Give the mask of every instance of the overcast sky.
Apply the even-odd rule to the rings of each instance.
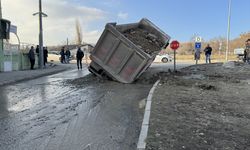
[[[127,23],[134,22],[138,22],[141,18],[146,17],[154,23],[173,38],[182,41],[188,41],[194,35],[200,35],[206,40],[219,36],[226,37],[227,29],[228,1],[230,0],[43,0],[43,11],[49,16],[43,19],[44,31],[44,41],[45,45],[56,45],[66,43],[66,39],[69,38],[69,41],[75,41],[75,23],[76,19],[79,19],[83,32],[83,40],[89,43],[95,43],[100,36],[107,22]],[[33,16],[32,14],[38,11],[38,0],[2,0],[3,18],[10,20],[12,24],[18,26],[18,34],[22,42],[37,44],[38,42],[38,16]],[[231,38],[235,38],[240,34],[244,32],[250,31],[250,0],[232,0],[232,11],[231,34]]]

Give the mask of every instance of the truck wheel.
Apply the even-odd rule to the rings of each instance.
[[[168,61],[168,59],[166,58],[162,58],[162,62],[165,63],[169,62]]]

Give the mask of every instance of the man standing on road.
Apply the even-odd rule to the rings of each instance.
[[[65,51],[63,46],[60,53],[61,57],[61,63],[65,63]]]
[[[30,69],[33,70],[34,69],[35,59],[35,55],[34,48],[32,45],[31,48],[28,54],[28,55],[30,62],[31,66]]]
[[[199,60],[200,60],[200,56],[201,52],[200,49],[195,49],[194,59],[195,59],[197,65]]]
[[[69,63],[69,61],[71,53],[69,49],[67,48],[65,55],[66,55],[66,63]]]
[[[77,52],[76,56],[77,60],[77,66],[79,71],[79,64],[81,69],[82,69],[82,58],[84,57],[84,53],[79,46]]]
[[[36,52],[39,58],[39,45],[37,45],[36,48]]]
[[[44,67],[46,67],[47,60],[48,54],[48,52],[47,47],[45,47],[43,48],[44,52]]]
[[[209,44],[208,44],[206,48],[204,50],[206,59],[206,63],[211,63],[211,59],[212,49]]]

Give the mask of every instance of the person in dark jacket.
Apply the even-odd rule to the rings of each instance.
[[[79,65],[82,70],[82,58],[84,57],[84,53],[81,49],[80,47],[79,47],[76,54],[77,62],[77,66],[79,71]]]
[[[36,50],[35,50],[38,56],[39,56],[39,45],[37,45],[36,48]]]
[[[63,46],[60,53],[61,57],[61,63],[65,63],[65,51]]]
[[[35,59],[35,55],[34,48],[32,45],[31,48],[28,54],[28,55],[30,62],[31,66],[30,69],[33,70],[34,69]]]
[[[66,63],[69,63],[70,58],[71,54],[70,50],[68,48],[65,53],[66,59]]]
[[[206,63],[211,63],[211,59],[212,49],[209,44],[208,44],[206,48],[204,50],[206,58]]]
[[[43,48],[44,52],[44,65],[45,67],[47,62],[48,52],[47,47],[45,47]]]

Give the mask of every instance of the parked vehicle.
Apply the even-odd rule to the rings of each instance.
[[[172,56],[171,56],[168,54],[158,54],[155,59],[156,62],[161,62],[165,63],[170,62],[173,60]]]
[[[59,62],[60,61],[60,57],[61,57],[59,53],[60,52],[54,51],[49,51],[48,54],[48,59],[47,57],[48,62]]]
[[[244,57],[244,53],[245,49],[243,48],[237,48],[235,49],[234,50],[234,54],[237,55],[238,60],[241,60],[245,62]]]

